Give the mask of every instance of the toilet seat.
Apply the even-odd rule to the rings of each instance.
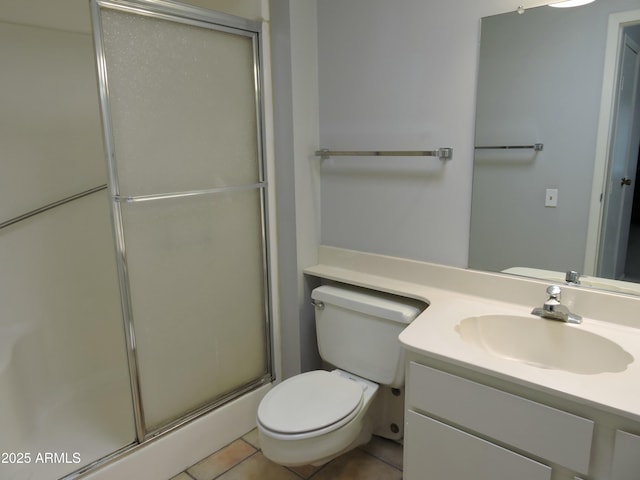
[[[338,373],[319,370],[305,373],[288,379],[273,388],[264,398],[260,404],[257,417],[261,426],[277,436],[304,436],[327,433],[340,427],[352,420],[359,412],[364,402],[364,386],[357,382]]]

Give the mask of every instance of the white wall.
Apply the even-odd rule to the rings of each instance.
[[[528,8],[544,2],[513,2],[494,0],[448,2],[444,0],[402,0],[395,2],[356,0],[345,2],[338,0],[318,0],[318,36],[320,147],[342,149],[417,149],[446,146],[454,148],[454,160],[444,164],[435,159],[359,158],[338,158],[322,162],[321,187],[322,243],[331,245],[462,266],[467,266],[473,159],[476,78],[481,17],[513,11],[521,4]],[[596,2],[597,9],[606,9],[611,2]]]
[[[316,0],[271,0],[271,4],[272,74],[274,109],[275,162],[278,220],[278,249],[280,284],[280,317],[282,341],[282,370],[284,378],[316,367],[318,363],[312,308],[309,302],[309,290],[313,287],[303,277],[301,271],[304,267],[316,263],[320,237],[320,194],[318,165],[314,163],[312,153],[318,144],[317,29]]]
[[[361,0],[318,0],[318,10],[320,146],[324,148],[349,149],[422,149],[436,147],[453,147],[453,160],[444,163],[432,158],[400,159],[336,159],[323,162],[321,182],[322,243],[330,245],[466,267],[469,232],[477,64],[480,17],[515,9],[519,4],[502,0],[450,2],[446,0],[401,0],[396,2]]]

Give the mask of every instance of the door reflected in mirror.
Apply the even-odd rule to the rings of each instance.
[[[563,273],[572,269],[591,277],[604,277],[618,281],[640,282],[640,189],[635,189],[640,140],[640,97],[639,78],[640,11],[636,0],[613,0],[571,9],[553,9],[545,6],[526,10],[524,14],[513,12],[482,19],[476,114],[476,150],[474,166],[469,257],[469,268],[498,271],[516,268]],[[600,287],[607,288],[607,282],[592,281]]]

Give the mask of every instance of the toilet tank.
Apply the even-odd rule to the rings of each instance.
[[[383,385],[400,388],[404,383],[404,355],[398,337],[401,332],[427,305],[417,301],[375,291],[345,286],[323,285],[313,290],[311,296],[314,301],[317,338],[320,356],[327,362],[338,368]]]

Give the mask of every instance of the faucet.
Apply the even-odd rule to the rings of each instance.
[[[549,297],[542,307],[537,307],[532,310],[531,314],[539,316],[543,318],[561,321],[568,323],[578,324],[582,323],[582,316],[571,313],[567,307],[560,303],[561,288],[556,285],[547,287],[546,291]]]
[[[566,272],[565,281],[568,285],[580,285],[580,274],[576,271],[571,270]]]

